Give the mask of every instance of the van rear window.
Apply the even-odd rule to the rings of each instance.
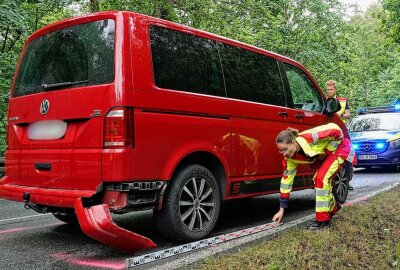
[[[21,96],[46,91],[52,91],[60,89],[109,83],[114,80],[114,42],[115,24],[114,20],[108,19],[78,25],[70,27],[44,35],[32,41],[28,44],[23,57],[17,74],[13,93],[13,97]]]

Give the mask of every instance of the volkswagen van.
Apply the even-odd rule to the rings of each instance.
[[[98,13],[67,19],[47,26],[33,33],[27,40],[16,69],[9,100],[5,175],[0,182],[0,196],[6,199],[23,202],[26,207],[42,213],[52,213],[57,218],[68,223],[78,222],[85,233],[103,243],[131,251],[155,246],[154,242],[145,237],[123,229],[113,222],[110,213],[124,213],[153,209],[156,225],[165,236],[182,241],[192,241],[206,237],[217,223],[222,201],[279,192],[283,157],[276,148],[275,139],[279,131],[291,127],[303,130],[331,122],[337,123],[348,137],[345,126],[336,115],[327,109],[327,100],[317,83],[301,64],[284,56],[233,40],[171,22],[135,13],[114,11]],[[313,188],[313,170],[305,165],[300,165],[293,190]],[[347,163],[336,182],[344,201],[347,194],[347,187],[353,167]]]

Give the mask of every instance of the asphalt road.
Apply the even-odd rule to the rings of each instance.
[[[18,269],[123,269],[125,265],[125,260],[133,256],[103,245],[83,234],[79,228],[73,227],[59,221],[50,214],[38,214],[31,210],[24,209],[23,204],[0,199],[0,269],[14,270]],[[212,235],[219,235],[270,222],[273,215],[278,208],[278,195],[270,195],[246,199],[231,201],[224,203],[219,221]],[[354,190],[349,193],[348,199],[352,200],[400,181],[400,172],[393,170],[376,169],[367,171],[361,169],[356,171],[352,183]],[[123,215],[114,215],[113,220],[120,226],[150,238],[162,249],[182,244],[171,242],[161,236],[156,230],[152,223],[152,211]],[[290,207],[285,214],[285,221],[290,221],[313,213],[314,209],[313,189],[292,193]],[[135,255],[146,254],[142,252]]]

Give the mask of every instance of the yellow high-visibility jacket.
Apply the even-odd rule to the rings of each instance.
[[[347,119],[343,117],[340,116],[343,115],[345,112],[347,106],[348,109],[348,106],[347,99],[342,97],[336,97],[339,102],[341,106],[341,108],[337,113],[342,121],[345,123],[347,122]]]
[[[280,197],[281,207],[286,208],[288,204],[290,194],[297,171],[298,164],[309,164],[314,162],[316,157],[320,155],[335,155],[356,165],[356,156],[354,151],[351,147],[351,143],[349,139],[344,137],[343,133],[339,126],[333,123],[329,123],[318,127],[301,132],[295,140],[303,150],[306,157],[299,154],[297,154],[292,158],[287,157],[284,161],[284,170],[280,188],[281,195]]]

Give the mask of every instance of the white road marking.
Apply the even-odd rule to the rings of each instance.
[[[51,213],[46,213],[48,214],[41,214],[26,216],[14,218],[4,219],[0,220],[0,224],[2,222],[12,221],[24,219],[30,218],[41,217],[49,215],[51,215]]]

